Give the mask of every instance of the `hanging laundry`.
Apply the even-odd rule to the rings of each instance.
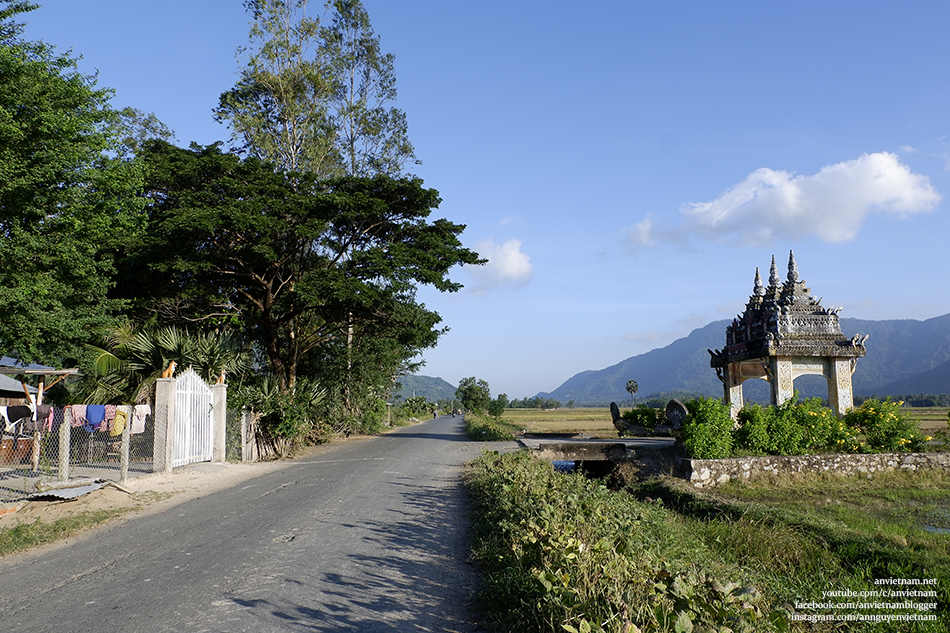
[[[131,414],[131,405],[118,405],[114,415],[114,421],[109,429],[110,436],[121,436]]]
[[[78,405],[72,405],[68,408],[71,412],[71,426],[76,427],[82,427],[87,423],[86,416],[86,405]]]
[[[13,420],[20,425],[20,430],[24,432],[31,432],[35,430],[34,410],[31,406],[17,405],[8,408],[8,416]]]
[[[83,424],[87,431],[98,431],[100,427],[105,419],[105,405],[86,405],[86,424]]]
[[[134,407],[132,415],[131,429],[130,430],[131,434],[140,434],[145,432],[147,418],[151,413],[151,407],[147,404],[139,404]]]
[[[101,425],[99,430],[102,432],[110,432],[116,417],[116,405],[105,405],[105,417],[102,425]]]
[[[30,407],[21,405],[8,406],[8,418],[15,423],[25,419],[32,419],[33,411]]]
[[[48,431],[52,422],[51,414],[53,409],[51,405],[43,404],[36,407],[34,430],[43,431]]]
[[[5,427],[3,432],[8,433],[13,433],[15,429],[15,422],[11,422],[8,416],[7,409],[9,408],[6,406],[0,406],[0,423]]]

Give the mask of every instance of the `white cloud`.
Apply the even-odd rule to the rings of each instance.
[[[941,198],[926,176],[915,174],[892,153],[863,154],[856,159],[824,167],[813,176],[796,176],[788,172],[761,168],[711,202],[687,203],[680,210],[687,218],[685,228],[688,232],[714,239],[735,239],[741,242],[758,244],[770,241],[773,237],[798,238],[813,234],[827,243],[853,240],[867,216],[874,210],[900,216],[932,210]]]
[[[682,231],[661,227],[653,214],[648,214],[642,221],[623,230],[621,241],[621,246],[628,255],[636,256],[641,255],[648,250],[653,248],[659,243],[675,244],[682,248],[688,248],[688,243]]]
[[[651,248],[654,246],[653,230],[654,226],[654,217],[649,213],[646,218],[640,222],[624,230],[624,242],[632,246],[639,245]]]
[[[501,286],[520,286],[530,282],[533,274],[533,268],[529,256],[520,250],[522,244],[520,240],[512,238],[499,245],[490,240],[481,241],[474,245],[474,250],[482,257],[489,260],[484,266],[471,266],[467,268],[476,280],[473,292],[483,294],[489,290]]]

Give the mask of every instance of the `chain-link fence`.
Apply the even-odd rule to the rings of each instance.
[[[21,499],[37,491],[38,485],[78,478],[124,480],[130,472],[152,472],[154,444],[154,423],[149,406],[74,405],[39,408],[39,417],[31,412],[27,418],[11,419],[10,407],[2,411],[4,432],[0,441],[0,501],[11,501]]]

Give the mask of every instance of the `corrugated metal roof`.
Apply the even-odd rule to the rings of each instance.
[[[34,493],[28,496],[31,499],[40,499],[52,497],[66,500],[76,498],[94,491],[100,489],[105,486],[109,482],[96,482],[91,484],[76,487],[57,489],[41,492]]]
[[[34,363],[25,364],[18,359],[7,356],[2,356],[0,359],[0,367],[11,367],[26,370],[53,370],[54,368]]]
[[[9,392],[16,392],[22,396],[23,392],[22,387],[22,383],[6,375],[0,374],[0,391]],[[37,388],[30,385],[26,385],[30,394],[37,394]]]

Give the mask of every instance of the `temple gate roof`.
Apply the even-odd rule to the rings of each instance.
[[[838,314],[841,308],[825,308],[820,305],[821,299],[816,299],[799,276],[793,252],[790,251],[787,276],[783,284],[778,276],[774,255],[772,259],[768,287],[764,286],[758,268],[756,270],[753,292],[742,315],[737,316],[726,329],[726,346],[720,350],[710,350],[712,367],[724,367],[732,363],[775,356],[813,357],[841,357],[854,358],[866,356],[864,343],[868,336],[846,339],[840,328]]]

